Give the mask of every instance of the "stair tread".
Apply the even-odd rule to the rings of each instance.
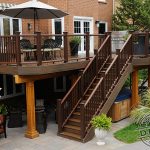
[[[79,119],[71,118],[70,117],[69,121],[77,122],[80,123],[80,120]]]
[[[69,125],[65,125],[64,127],[77,130],[80,131],[80,127],[79,126]]]
[[[80,115],[80,112],[75,112],[72,114],[79,115]]]
[[[73,133],[65,132],[60,133],[65,136],[67,136],[75,138],[80,140],[81,139],[80,135]]]

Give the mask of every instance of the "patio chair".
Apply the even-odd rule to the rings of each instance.
[[[56,37],[55,39],[54,46],[53,51],[54,49],[54,54],[55,56],[54,57],[56,58],[56,52],[60,52],[59,53],[60,58],[62,58],[61,54],[61,50],[64,49],[60,46],[62,46],[62,37]]]
[[[25,59],[27,60],[31,60],[32,58],[33,51],[33,47],[30,41],[31,40],[25,39],[21,39],[20,42],[20,48],[21,48],[23,53],[25,53]]]
[[[44,40],[43,51],[43,58],[47,60],[48,59],[54,59],[54,56],[53,49],[55,45],[54,39],[46,39]]]
[[[3,120],[1,120],[0,125],[0,134],[4,134],[5,138],[7,138],[6,129],[6,115],[5,117],[4,115]]]

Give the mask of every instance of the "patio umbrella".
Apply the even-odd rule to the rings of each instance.
[[[35,19],[49,19],[58,18],[68,15],[68,14],[54,7],[41,2],[36,0],[32,0],[21,4],[16,5],[12,7],[6,8],[2,13],[3,15],[10,16],[16,18],[30,19],[34,19],[34,33],[35,31]]]

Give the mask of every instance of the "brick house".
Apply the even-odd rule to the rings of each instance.
[[[74,1],[75,0],[64,0],[63,3],[58,0],[41,0],[41,2],[43,2],[53,6],[62,10],[68,13],[69,15],[62,18],[60,18],[49,20],[47,19],[36,21],[36,30],[39,31],[44,34],[60,34],[66,31],[71,34],[75,33],[80,34],[84,34],[84,32],[89,31],[91,35],[92,34],[105,33],[103,32],[111,30],[111,20],[113,9],[113,1],[111,0],[103,1],[105,0],[96,0],[92,1],[88,0],[81,0],[83,1],[78,0]],[[15,33],[16,31],[20,31],[22,35],[23,34],[32,34],[33,32],[33,20],[31,19],[21,19],[13,18],[1,15],[0,18],[0,35],[11,35]],[[27,0],[7,0],[7,4],[4,0],[0,0],[0,9],[11,6],[15,4],[18,4],[29,1]],[[6,78],[4,74],[0,76],[4,76],[2,80],[5,80],[6,83]],[[93,45],[93,41],[90,42],[91,46]],[[12,95],[19,95],[16,92]],[[7,97],[7,93],[5,90],[5,96]],[[84,46],[84,40],[81,45]],[[6,90],[7,88],[4,89]]]
[[[27,130],[25,134],[26,137],[33,138],[39,136],[35,128],[35,99],[48,98],[62,99],[65,95],[70,89],[76,81],[78,79],[80,70],[85,68],[90,60],[85,58],[82,62],[78,61],[72,63],[68,62],[55,64],[55,62],[53,62],[54,65],[49,64],[38,66],[32,66],[32,62],[26,62],[29,64],[27,66],[23,65],[18,67],[16,64],[13,69],[8,65],[7,67],[2,65],[0,69],[0,87],[2,87],[2,98],[4,99],[16,96],[25,95],[26,93],[27,113]],[[113,0],[96,0],[92,1],[88,0],[64,0],[63,3],[58,0],[40,0],[43,2],[58,8],[68,13],[69,15],[64,17],[50,20],[40,20],[36,21],[36,31],[39,31],[44,34],[60,34],[65,31],[71,34],[83,34],[88,31],[92,34],[96,34],[103,33],[107,31],[111,30],[111,20],[113,12]],[[7,17],[0,15],[0,35],[11,35],[18,31],[22,34],[33,34],[33,20],[20,19]],[[6,5],[4,0],[0,0],[0,7],[16,4],[28,1],[22,0],[8,0]],[[110,36],[108,35],[107,41],[103,50],[110,58]],[[90,41],[90,50],[94,51],[94,46],[95,42],[93,38]],[[84,38],[81,42],[81,47],[84,47]],[[89,68],[88,76],[91,72],[91,77],[93,72]],[[63,108],[68,107],[68,103],[66,103]],[[8,48],[12,53],[16,52],[16,48],[13,52]],[[108,58],[103,55],[105,60]],[[26,92],[24,89],[25,85],[26,85]],[[4,55],[2,53],[1,59]],[[93,69],[95,67],[90,67]],[[59,126],[61,124],[58,122]],[[90,80],[87,82],[91,82]],[[7,44],[6,47],[7,50]]]

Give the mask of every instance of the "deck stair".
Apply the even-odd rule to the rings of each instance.
[[[72,87],[66,95],[63,100],[59,101],[57,105],[58,113],[58,135],[67,138],[83,142],[90,140],[93,136],[93,131],[90,122],[93,116],[102,113],[107,113],[113,102],[123,85],[126,79],[132,70],[131,62],[131,58],[132,48],[130,47],[131,43],[131,35],[128,39],[121,50],[117,50],[117,54],[112,58],[110,42],[111,38],[109,34],[97,52],[95,50],[95,57],[90,62]]]

